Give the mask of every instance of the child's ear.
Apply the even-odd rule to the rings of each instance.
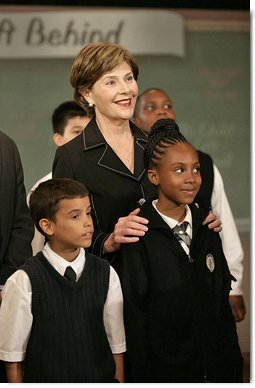
[[[159,183],[159,178],[157,172],[157,170],[153,169],[149,169],[147,172],[149,181],[154,185],[157,186]]]
[[[54,232],[52,222],[47,219],[44,218],[39,221],[39,225],[46,235],[50,236],[53,235]]]
[[[59,133],[54,133],[53,136],[53,140],[57,147],[58,147],[64,144],[63,136]]]

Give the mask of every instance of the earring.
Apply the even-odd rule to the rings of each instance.
[[[89,107],[93,108],[91,107],[93,107],[93,103],[90,102],[89,105]]]

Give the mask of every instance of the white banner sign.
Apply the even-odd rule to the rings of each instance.
[[[127,48],[134,54],[156,54],[184,56],[184,21],[180,15],[168,11],[148,10],[112,10],[97,11],[84,10],[68,12],[63,11],[12,13],[0,13],[0,58],[47,58],[74,57],[83,46],[90,42],[103,41],[110,41],[121,45]]]

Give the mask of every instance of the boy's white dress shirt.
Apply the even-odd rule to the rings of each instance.
[[[7,280],[2,293],[2,302],[0,310],[0,359],[4,361],[15,362],[22,361],[25,357],[26,349],[29,338],[33,320],[31,309],[31,299],[32,295],[30,279],[24,270],[18,270]],[[123,297],[120,282],[117,274],[114,269],[110,267],[109,289],[104,307],[104,324],[108,340],[113,354],[122,353],[126,351],[126,345],[123,318]],[[47,242],[42,252],[52,266],[63,276],[65,271],[66,267],[71,265],[75,272],[78,280],[86,263],[85,251],[82,248],[77,258],[73,261],[69,262],[60,257],[51,248]]]

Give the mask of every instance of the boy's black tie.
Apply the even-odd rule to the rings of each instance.
[[[186,221],[185,221],[180,225],[176,225],[173,229],[174,233],[177,235],[178,239],[182,239],[188,247],[190,247],[191,239],[187,232],[186,231],[187,227],[189,223]]]
[[[76,274],[72,267],[70,266],[68,266],[65,271],[64,276],[65,277],[71,282],[74,283],[76,282]]]

